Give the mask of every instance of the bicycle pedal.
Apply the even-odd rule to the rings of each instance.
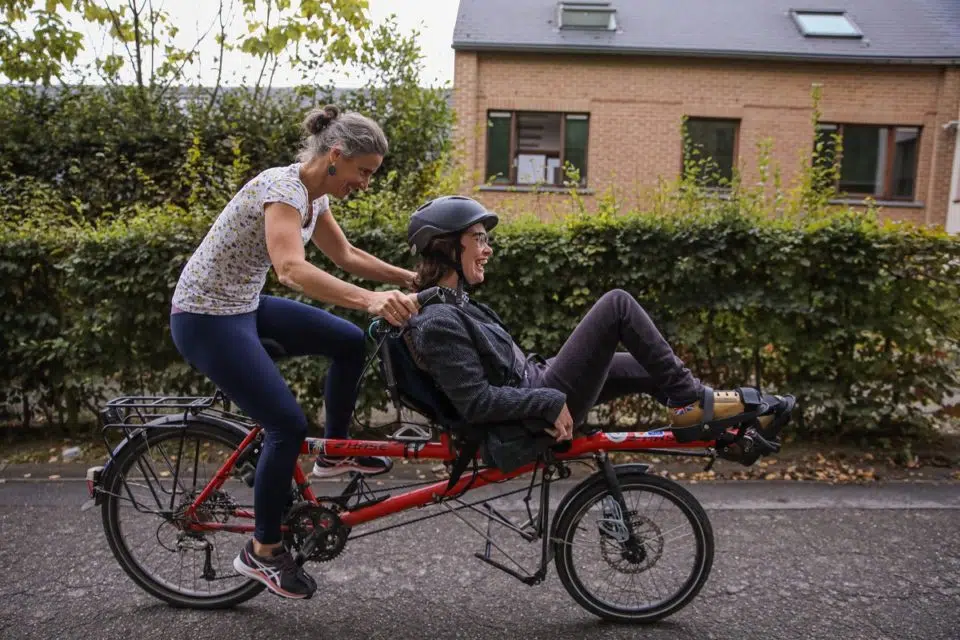
[[[249,487],[255,487],[256,467],[248,462],[240,470],[240,476],[244,483]]]

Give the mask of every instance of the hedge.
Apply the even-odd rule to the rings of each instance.
[[[501,224],[495,235],[495,256],[487,269],[487,282],[475,295],[497,309],[524,349],[552,355],[593,302],[607,289],[624,288],[640,301],[696,375],[716,387],[755,383],[770,391],[794,393],[800,399],[799,433],[902,433],[935,428],[943,418],[931,410],[960,385],[958,374],[960,325],[960,241],[940,231],[882,222],[871,216],[846,210],[804,221],[750,216],[721,207],[692,216],[575,216],[551,225],[520,220]],[[34,223],[0,226],[0,387],[10,420],[62,425],[90,419],[103,399],[121,393],[212,391],[209,385],[183,364],[170,339],[168,317],[171,294],[181,268],[210,225],[211,214],[168,206],[143,210],[134,218],[87,227]],[[353,243],[386,260],[411,266],[400,220],[389,221],[341,220]],[[313,415],[320,408],[325,363],[320,359],[298,359],[282,365],[293,389]],[[606,418],[631,421],[650,417],[649,400],[631,399],[606,408]],[[386,403],[381,384],[369,382],[357,410],[362,415]],[[288,296],[271,277],[267,292]],[[346,316],[364,327],[368,318],[350,312]],[[333,268],[314,252],[318,265]]]

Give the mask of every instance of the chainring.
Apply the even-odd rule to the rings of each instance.
[[[317,562],[326,562],[335,558],[343,551],[351,529],[343,525],[337,513],[333,508],[309,502],[300,502],[293,505],[288,512],[285,522],[288,528],[286,536],[289,545],[300,552],[312,537],[315,541],[315,546],[306,559]]]

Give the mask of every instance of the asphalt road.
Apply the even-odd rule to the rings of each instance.
[[[957,640],[960,636],[960,485],[893,484],[866,487],[801,484],[743,483],[687,485],[706,507],[715,531],[717,548],[713,570],[703,590],[689,606],[661,623],[639,627],[602,623],[573,603],[552,569],[543,585],[530,588],[471,557],[483,547],[477,535],[455,517],[445,516],[349,543],[343,555],[328,564],[308,565],[321,586],[315,599],[295,603],[264,594],[230,611],[206,612],[172,609],[141,591],[119,568],[105,541],[98,511],[79,512],[86,490],[80,481],[7,481],[0,486],[0,638],[107,638],[231,638],[337,638],[515,638],[786,639]],[[514,544],[533,566],[537,550]],[[504,509],[517,516],[519,503],[510,500]]]

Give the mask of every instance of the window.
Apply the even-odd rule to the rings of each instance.
[[[686,138],[684,148],[684,168],[690,163],[703,163],[702,177],[706,186],[713,187],[728,187],[733,175],[733,169],[736,163],[738,120],[729,120],[694,118],[688,118],[686,122]]]
[[[862,33],[845,12],[839,11],[814,11],[799,10],[791,12],[795,22],[803,35],[807,37],[821,37],[862,38]]]
[[[615,31],[617,27],[616,18],[616,10],[612,7],[610,2],[601,0],[577,0],[558,3],[558,24],[561,29],[591,29]]]
[[[843,193],[873,197],[886,200],[906,199],[912,201],[915,193],[920,131],[920,127],[897,127],[839,124],[821,124],[818,128],[816,143],[822,144],[822,152],[817,160],[824,166],[832,166],[836,155],[835,140],[838,135],[842,142],[837,190]]]
[[[525,112],[489,111],[488,115],[486,177],[494,184],[565,186],[569,179],[564,167],[567,163],[579,171],[579,186],[586,186],[586,168],[589,117],[585,114],[568,114],[553,112]]]

